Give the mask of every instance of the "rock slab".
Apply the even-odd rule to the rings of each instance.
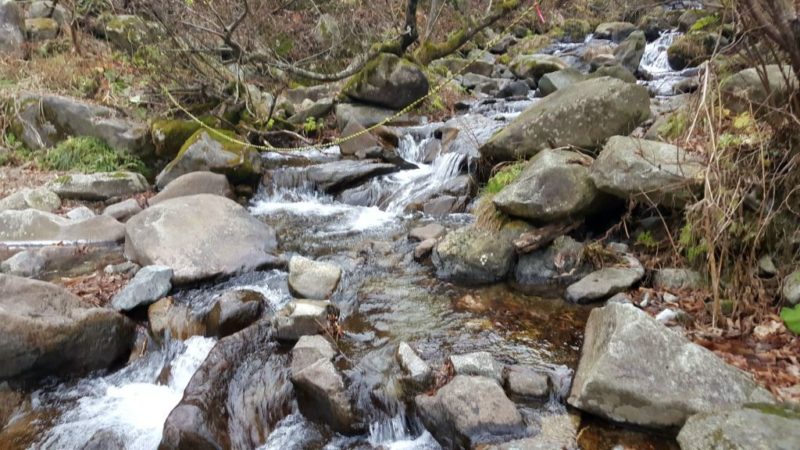
[[[129,311],[138,307],[150,305],[168,294],[172,286],[171,281],[173,275],[173,271],[170,267],[153,265],[155,266],[147,266],[138,271],[134,277],[112,300],[112,307],[118,311]]]

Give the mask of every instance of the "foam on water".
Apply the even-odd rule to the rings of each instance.
[[[673,70],[669,63],[667,51],[670,46],[682,33],[674,30],[662,33],[659,38],[654,41],[647,44],[639,67],[640,71],[646,73],[651,77],[651,81],[643,82],[655,95],[666,96],[674,95],[673,89],[676,84],[690,76],[696,75],[697,68],[691,68],[680,71]]]
[[[212,338],[192,337],[183,344],[184,350],[169,363],[170,375],[167,384],[157,384],[158,371],[151,364],[139,364],[140,371],[130,370],[122,376],[115,374],[87,381],[76,394],[80,397],[73,407],[65,411],[40,443],[34,445],[33,449],[81,449],[95,433],[109,429],[122,438],[128,450],[151,450],[157,448],[160,441],[164,422],[171,411],[181,399],[185,388],[194,373],[206,357],[216,341]],[[61,394],[69,398],[72,393],[68,390]]]

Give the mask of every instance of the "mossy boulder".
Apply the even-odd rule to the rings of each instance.
[[[54,19],[48,18],[30,18],[25,21],[26,34],[30,42],[40,42],[50,40],[57,37],[59,30],[59,24]]]
[[[537,79],[546,74],[564,69],[568,67],[567,63],[557,56],[541,54],[535,54],[533,55],[521,55],[513,59],[510,65],[511,72],[519,78],[526,79],[524,78]]]
[[[4,57],[12,56],[18,58],[24,55],[23,45],[25,40],[24,31],[24,20],[22,10],[18,2],[5,0],[0,0],[0,54]]]
[[[542,96],[546,96],[579,82],[586,80],[586,76],[577,70],[572,68],[567,68],[555,72],[551,72],[541,77],[538,84],[539,91]]]
[[[395,109],[402,109],[428,94],[429,83],[427,78],[418,65],[392,54],[381,54],[357,74],[350,79],[341,92],[351,99],[374,105]]]
[[[513,267],[515,256],[514,248],[512,242],[519,234],[513,231],[491,232],[472,226],[468,226],[449,233],[438,243],[433,252],[432,260],[436,269],[437,277],[444,280],[462,284],[475,285],[496,283],[505,279]]]
[[[550,36],[535,34],[526,37],[517,42],[518,43],[510,47],[507,54],[511,59],[505,62],[499,61],[504,64],[508,64],[514,57],[521,55],[530,55],[538,52],[544,48],[552,44],[553,40]]]
[[[230,131],[201,129],[197,131],[186,141],[176,157],[164,169],[156,178],[156,184],[159,189],[163,189],[168,183],[184,174],[199,171],[210,171],[224,174],[234,182],[251,182],[257,180],[261,171],[261,160],[257,151],[253,148],[237,142],[243,140]]]
[[[62,26],[69,23],[72,19],[70,11],[61,4],[57,4],[54,6],[52,1],[34,1],[29,8],[27,16],[29,19],[34,18],[52,18],[57,22],[59,26]]]
[[[699,21],[714,14],[712,11],[701,9],[692,9],[684,11],[678,19],[678,27],[679,31],[683,32],[687,32],[693,29],[694,25]]]
[[[107,39],[114,46],[119,49],[130,52],[134,52],[144,45],[151,44],[158,41],[163,34],[163,30],[157,23],[146,21],[139,16],[131,15],[123,15],[103,14],[98,19],[98,32]]]
[[[643,31],[637,31],[632,32],[615,50],[614,55],[617,61],[625,68],[634,73],[637,71],[644,53],[647,42]]]
[[[637,83],[637,78],[631,71],[619,64],[612,65],[605,65],[599,68],[589,76],[591,78],[608,76],[628,83]]]
[[[572,18],[570,19],[566,19],[559,28],[564,32],[560,39],[565,42],[576,43],[583,42],[590,33],[592,33],[593,29],[592,25],[586,20]]]
[[[718,35],[708,32],[700,31],[690,33],[679,37],[667,50],[668,60],[671,67],[675,70],[682,70],[688,67],[694,67],[710,59],[717,44]]]
[[[663,7],[659,6],[649,11],[647,14],[643,15],[637,23],[639,29],[643,31],[648,42],[652,42],[659,38],[662,32],[676,28],[678,24],[678,19],[682,12],[675,10],[668,10]]]
[[[636,30],[636,26],[634,24],[627,22],[605,22],[598,25],[594,32],[594,37],[598,39],[607,39],[616,42],[620,42],[629,36],[632,32]]]
[[[785,105],[794,89],[798,88],[798,81],[790,67],[781,67],[777,65],[767,65],[761,73],[755,68],[748,68],[724,79],[720,85],[721,96],[725,107],[736,113],[748,111],[752,108],[756,110],[767,108],[776,108]],[[770,89],[765,88],[765,80]]]
[[[173,158],[178,154],[184,143],[203,126],[194,120],[171,119],[160,119],[152,122],[150,129],[156,155],[163,158]],[[208,126],[213,126],[214,121],[210,119],[201,121]]]

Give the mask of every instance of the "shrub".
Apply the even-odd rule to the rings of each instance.
[[[138,172],[143,174],[147,174],[147,168],[143,162],[133,155],[118,153],[103,140],[93,137],[71,137],[45,153],[40,162],[43,167],[47,169],[69,171],[74,170],[88,173],[105,172],[112,172],[122,170]]]

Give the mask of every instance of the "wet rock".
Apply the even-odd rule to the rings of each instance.
[[[800,303],[800,271],[795,271],[786,277],[783,281],[782,293],[784,298],[789,304],[794,305]]]
[[[63,26],[64,24],[68,24],[71,20],[71,14],[64,6],[58,3],[54,6],[52,1],[33,1],[31,4],[27,14],[27,18],[51,18],[55,20],[59,26]]]
[[[57,209],[61,206],[61,201],[57,194],[46,188],[42,187],[37,189],[25,188],[20,190],[4,198],[0,199],[0,212],[7,210],[15,210],[34,209],[47,212],[51,212]]]
[[[305,298],[313,300],[324,300],[329,298],[337,288],[342,272],[340,268],[333,264],[319,261],[315,261],[301,256],[293,256],[289,263],[289,270],[288,285],[293,294],[301,298]]]
[[[577,152],[565,150],[544,150],[535,155],[518,178],[499,192],[492,201],[498,209],[512,216],[543,222],[555,221],[571,218],[578,218],[597,206],[599,192],[590,178],[589,169],[593,162],[592,158]]]
[[[419,243],[415,248],[414,252],[414,256],[415,260],[421,260],[428,257],[432,252],[436,245],[438,241],[437,239],[428,239]]]
[[[433,373],[431,368],[425,361],[420,358],[410,345],[405,342],[401,342],[398,347],[396,354],[396,358],[400,366],[406,374],[413,385],[418,388],[424,388],[433,380]]]
[[[213,306],[206,317],[206,336],[226,337],[248,327],[259,319],[262,315],[263,305],[266,301],[263,295],[256,291],[244,290],[235,290],[224,293],[216,299]]]
[[[162,266],[147,266],[139,270],[134,277],[112,300],[112,307],[118,311],[129,311],[141,306],[146,306],[151,304],[168,294],[171,288],[171,279],[173,275],[173,271],[170,267]]]
[[[124,226],[112,218],[105,216],[99,216],[79,222],[73,221],[57,215],[36,210],[29,209],[20,211],[12,210],[0,212],[0,241],[14,242],[25,241],[79,241],[87,243],[108,243],[121,241],[124,237]]]
[[[6,382],[2,382],[0,385],[0,430],[4,429],[11,419],[15,417],[21,411],[26,400],[23,393],[13,388]]]
[[[95,105],[72,98],[52,95],[40,95],[27,93],[20,96],[16,101],[17,113],[12,121],[12,129],[27,147],[34,149],[50,148],[71,136],[88,136],[103,140],[112,148],[118,151],[130,153],[139,156],[152,155],[153,147],[149,137],[148,125],[126,117],[114,109]]]
[[[183,175],[193,172],[202,171],[210,171],[224,174],[230,179],[237,182],[243,182],[255,180],[260,176],[261,166],[261,160],[258,152],[254,149],[229,140],[204,129],[200,129],[186,141],[174,160],[169,163],[156,178],[157,187],[162,190],[170,183]],[[232,139],[237,139],[235,135],[224,132],[218,132]]]
[[[681,450],[745,450],[756,449],[789,450],[795,449],[800,441],[800,413],[789,407],[753,405],[739,409],[699,414],[688,419],[677,438]]]
[[[564,89],[572,85],[580,82],[586,80],[586,76],[577,70],[572,68],[567,68],[546,74],[539,79],[538,87],[539,91],[542,96],[547,96],[559,90]]]
[[[456,375],[463,375],[478,376],[493,379],[499,382],[502,380],[502,366],[496,362],[490,353],[486,352],[477,352],[461,355],[453,355],[448,358],[452,366]]]
[[[492,379],[459,375],[438,391],[434,396],[418,395],[415,399],[417,409],[426,428],[431,431],[438,442],[445,448],[472,448],[479,444],[501,441],[521,437],[525,434],[525,427],[522,417],[514,405],[506,396],[499,384]]]
[[[634,73],[638,70],[640,63],[644,53],[647,42],[643,32],[638,30],[633,32],[615,49],[614,54],[615,57],[623,67]]]
[[[653,279],[653,287],[657,289],[664,290],[699,289],[703,286],[703,276],[698,272],[690,269],[670,268],[656,270]]]
[[[321,359],[300,371],[292,374],[291,380],[298,392],[298,399],[301,411],[305,415],[313,420],[323,422],[338,432],[349,434],[357,431],[357,417],[350,400],[342,377],[330,361],[325,359]]]
[[[590,75],[592,77],[601,77],[606,76],[620,80],[629,83],[636,83],[638,78],[629,70],[619,64],[614,64],[612,65],[603,65]]]
[[[541,429],[536,436],[517,440],[497,445],[487,447],[487,450],[541,450],[572,449],[579,448],[577,441],[578,431],[581,421],[580,414],[566,413],[568,414],[555,414],[542,417],[539,424]]]
[[[333,347],[327,339],[322,336],[316,335],[312,336],[302,336],[295,345],[292,350],[292,362],[291,367],[292,373],[297,373],[320,360],[332,361],[336,353]]]
[[[204,336],[206,332],[204,317],[201,313],[193,311],[185,305],[176,303],[172,298],[168,297],[157,301],[148,307],[147,314],[151,332],[155,336],[161,338],[168,334],[174,339],[185,340],[193,336]]]
[[[527,82],[519,80],[509,80],[501,85],[499,90],[496,94],[498,98],[504,98],[519,97],[526,96],[531,89]]]
[[[230,183],[225,175],[206,171],[196,171],[181,176],[175,179],[168,184],[156,195],[148,200],[149,205],[155,205],[164,201],[174,198],[200,194],[210,194],[233,199],[234,195]]]
[[[50,18],[30,18],[25,20],[26,36],[30,42],[42,42],[57,38],[59,31],[59,24],[54,20]]]
[[[634,24],[626,22],[605,22],[607,23],[602,23],[596,27],[594,34],[594,39],[608,39],[614,42],[621,42],[637,29]]]
[[[426,202],[422,205],[422,209],[425,214],[432,217],[443,217],[453,213],[465,212],[469,198],[465,196],[441,195]]]
[[[142,265],[165,265],[174,270],[173,283],[180,284],[243,272],[276,262],[274,255],[277,244],[274,230],[250,215],[246,209],[229,199],[207,194],[202,194],[166,200],[139,213],[125,224],[125,253],[128,259]]]
[[[19,378],[34,378],[42,376],[81,374],[94,370],[104,369],[128,355],[134,334],[134,324],[122,315],[107,309],[89,307],[78,297],[56,285],[7,275],[0,275],[0,360],[4,361],[0,369],[0,380]]]
[[[23,45],[25,40],[24,31],[24,20],[22,10],[17,2],[13,0],[0,0],[0,53],[5,57],[10,57],[21,58],[24,56]]]
[[[275,328],[275,337],[282,340],[295,341],[299,339],[303,336],[320,334],[324,332],[328,324],[328,315],[332,307],[330,301],[301,300],[297,300],[292,302],[273,318],[273,324]]]
[[[567,288],[566,295],[567,300],[578,303],[588,303],[605,299],[610,297],[620,292],[626,291],[643,278],[645,273],[644,269],[639,261],[632,257],[625,256],[627,267],[609,267],[593,272]]]
[[[513,59],[509,66],[514,75],[521,79],[538,79],[547,73],[559,71],[568,67],[567,63],[557,56],[541,54],[534,54],[532,55],[520,55]]]
[[[76,222],[80,222],[96,217],[96,215],[93,210],[85,206],[79,206],[68,211],[65,215],[65,217]]]
[[[467,284],[488,284],[503,280],[510,271],[514,261],[514,250],[510,236],[500,233],[489,233],[470,226],[453,231],[446,235],[437,245],[433,253],[432,260],[437,270],[437,277],[444,280]]]
[[[675,146],[670,144],[621,136],[614,136],[609,140],[591,168],[591,177],[598,189],[621,198],[632,198],[646,202],[650,201],[670,207],[681,207],[694,198],[702,184],[702,174],[706,166],[697,155],[690,154]]]
[[[357,123],[364,127],[370,127],[379,123],[395,115],[396,111],[379,107],[346,103],[336,104],[335,113],[337,121],[337,126],[339,130],[343,130],[348,123]],[[419,123],[418,121],[407,115],[404,115],[391,121],[385,125],[407,125]]]
[[[508,367],[504,375],[504,379],[506,388],[511,394],[527,397],[542,397],[547,395],[549,391],[549,378],[547,374],[537,371],[531,367],[519,365],[514,365]]]
[[[695,344],[661,324],[644,312],[631,305],[610,304],[604,307],[593,310],[587,323],[581,359],[573,383],[568,403],[579,409],[616,421],[651,427],[664,427],[681,426],[692,415],[753,402],[773,402],[771,395],[755,383],[749,375],[727,364],[710,351]]]
[[[387,174],[396,171],[397,167],[392,164],[383,163],[375,160],[365,160],[361,161],[349,160],[342,160],[333,162],[316,165],[309,168],[307,172],[309,180],[316,184],[318,187],[328,192],[334,193],[377,176]]]
[[[782,69],[777,65],[768,65],[764,68],[765,80],[769,88],[768,90],[765,86],[760,73],[761,69],[751,68],[745,69],[724,79],[720,85],[721,96],[725,107],[736,113],[747,112],[754,108],[758,110],[765,106],[780,107],[786,104],[794,88],[799,85],[796,77],[790,68],[786,67]]]
[[[355,100],[378,106],[394,109],[402,109],[428,93],[429,85],[428,81],[421,69],[413,63],[390,54],[382,54],[364,68],[362,72],[351,78],[343,89],[342,93]]]
[[[130,218],[142,211],[141,207],[136,199],[130,199],[107,206],[101,214],[112,217],[121,222],[125,222]]]
[[[674,70],[683,70],[689,67],[695,67],[711,58],[715,50],[719,36],[713,33],[699,31],[679,36],[670,46],[667,51],[669,65]]]
[[[551,288],[562,288],[579,280],[591,271],[591,267],[584,259],[584,245],[567,236],[563,236],[554,240],[551,245],[528,254],[521,255],[515,269],[514,277],[517,285],[524,290],[535,292],[544,292]]]
[[[344,142],[340,145],[340,151],[342,155],[349,156],[353,156],[357,154],[365,154],[373,151],[379,153],[383,150],[379,139],[371,133],[365,133],[365,128],[365,127],[356,122],[349,122],[344,128],[341,133],[342,137],[348,137],[360,133],[364,133],[348,141]]]
[[[191,379],[183,394],[183,398],[170,413],[164,424],[162,439],[158,448],[165,450],[216,449],[227,448],[250,449],[259,447],[275,428],[277,423],[291,412],[292,390],[288,375],[288,356],[276,353],[276,344],[270,341],[271,328],[268,322],[261,321],[239,332],[218,341]]]
[[[88,442],[84,445],[83,450],[126,450],[126,446],[122,438],[118,434],[111,430],[101,430],[92,435]]]
[[[61,198],[84,200],[106,200],[113,197],[124,197],[143,192],[149,189],[147,181],[141,174],[129,172],[113,172],[109,173],[79,174],[64,175],[48,183],[47,188],[51,190]]]
[[[409,239],[417,241],[425,241],[431,239],[437,239],[441,237],[446,233],[446,229],[441,225],[436,223],[432,223],[421,227],[417,227],[413,229],[409,232]]]
[[[534,104],[480,148],[481,155],[493,161],[526,159],[545,149],[557,147],[574,146],[585,149],[597,149],[611,136],[628,134],[650,116],[650,99],[646,88],[606,77],[581,82],[559,91]]]

